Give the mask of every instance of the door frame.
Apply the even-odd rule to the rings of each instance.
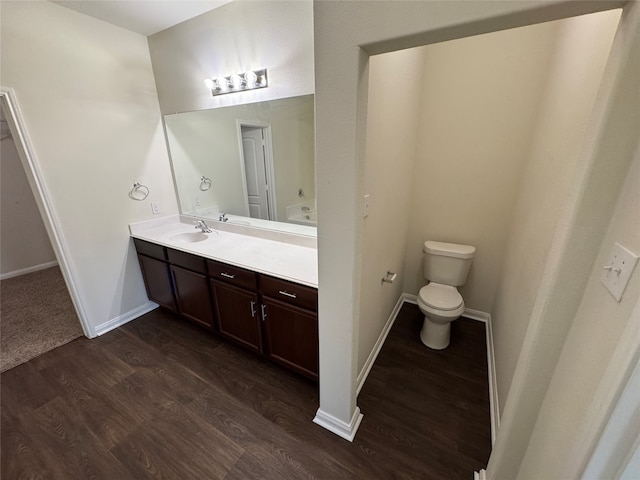
[[[269,194],[267,200],[271,218],[269,220],[278,221],[278,215],[276,207],[275,174],[271,124],[262,122],[236,119],[236,127],[240,157],[240,164],[242,181],[245,216],[250,217],[249,208],[243,145],[242,136],[242,127],[262,129],[264,136],[264,157],[266,168],[266,176],[269,189]]]
[[[0,86],[0,100],[6,108],[5,115],[17,151],[46,230],[65,282],[85,336],[92,338],[96,336],[95,329],[89,324],[87,314],[78,288],[78,284],[67,245],[59,222],[54,212],[53,205],[31,142],[28,136],[14,90]]]

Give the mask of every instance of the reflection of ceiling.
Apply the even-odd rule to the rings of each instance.
[[[151,35],[226,4],[232,0],[158,0],[154,1],[144,0],[122,0],[118,1],[110,0],[48,0],[54,3],[146,36]]]

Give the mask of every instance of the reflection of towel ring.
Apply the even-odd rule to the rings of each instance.
[[[132,190],[129,193],[129,197],[134,200],[141,201],[147,198],[149,194],[149,189],[147,186],[143,185],[138,182],[134,182]]]
[[[200,190],[205,191],[209,190],[212,185],[212,183],[211,179],[204,176],[201,177]]]

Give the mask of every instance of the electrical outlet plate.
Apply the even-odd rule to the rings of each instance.
[[[638,261],[638,256],[621,245],[616,243],[607,263],[603,268],[603,271],[600,279],[602,284],[606,287],[613,296],[619,302],[632,274],[635,267]]]
[[[160,206],[158,202],[151,202],[151,205],[152,213],[155,215],[160,213]]]

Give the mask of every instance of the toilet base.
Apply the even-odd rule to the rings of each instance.
[[[439,323],[434,322],[425,317],[424,319],[422,328],[420,333],[420,337],[423,344],[428,347],[435,350],[441,350],[446,348],[449,346],[450,342],[451,322]]]

